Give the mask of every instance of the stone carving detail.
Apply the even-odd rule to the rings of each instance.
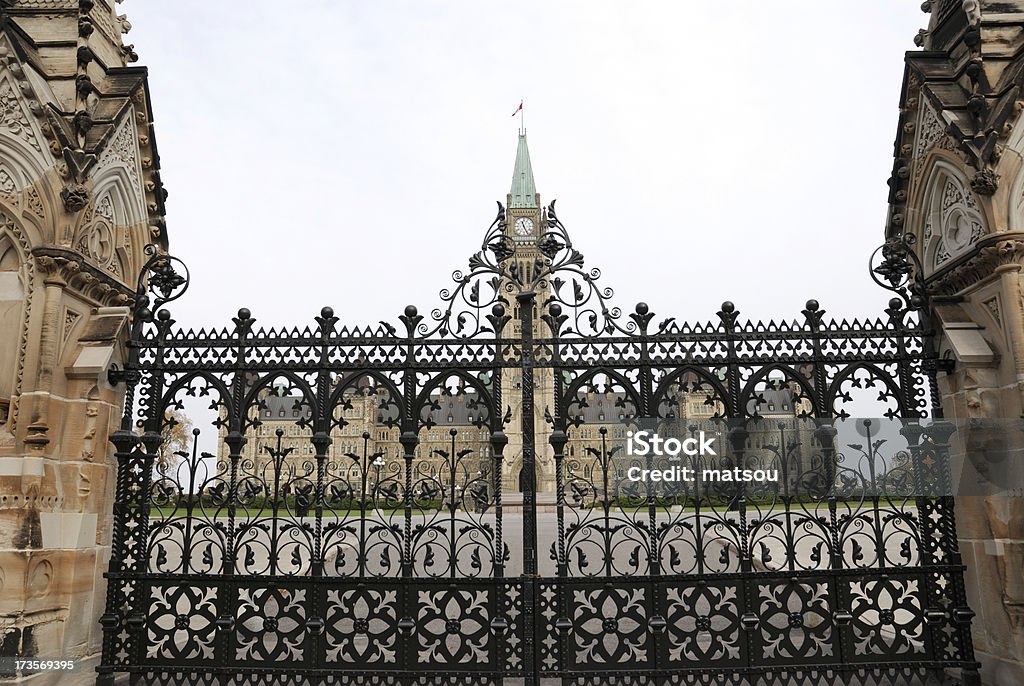
[[[17,184],[7,169],[0,167],[0,194],[8,196],[13,196],[17,191]]]
[[[968,260],[947,272],[928,279],[933,292],[938,295],[952,295],[984,278],[990,277],[994,270],[1000,266],[1010,264],[1024,264],[1024,241],[1000,239],[998,235],[984,238]]]
[[[77,9],[78,7],[76,0],[18,0],[18,8],[47,9]]]
[[[976,26],[981,22],[982,14],[980,3],[976,0],[963,0],[963,8],[967,16],[969,24],[972,26]]]
[[[100,10],[90,14],[90,19],[101,32],[113,41],[120,42],[120,36],[119,27],[115,27],[111,11],[106,6],[101,6]]]
[[[63,330],[63,341],[66,342],[69,338],[74,327],[77,322],[81,317],[80,314],[72,310],[67,310],[65,313],[65,318]]]
[[[930,149],[945,138],[945,128],[932,106],[924,98],[920,112],[920,121],[918,128],[917,146],[915,152],[915,158],[919,158],[926,154]]]
[[[0,124],[8,133],[32,146],[36,151],[43,152],[30,123],[27,112],[22,105],[12,82],[9,78],[5,78],[0,84]]]
[[[972,190],[980,195],[990,196],[994,194],[998,188],[999,175],[994,171],[990,169],[982,169],[975,174],[971,181],[971,186]]]
[[[108,192],[97,203],[96,211],[97,215],[105,218],[113,224],[115,216],[111,198]]]
[[[98,170],[95,177],[99,177],[101,171],[113,165],[124,165],[133,188],[138,197],[144,197],[139,159],[139,149],[133,117],[129,115],[124,117],[115,134],[108,143],[98,162]]]
[[[88,476],[85,470],[80,469],[78,473],[78,483],[77,492],[81,505],[84,507],[86,501],[91,493],[91,480]]]
[[[946,176],[939,201],[930,214],[925,225],[924,238],[926,251],[933,255],[933,268],[938,268],[952,259],[962,254],[973,244],[985,235],[985,230],[981,215],[974,198],[952,177]]]
[[[98,408],[93,404],[88,404],[86,411],[86,428],[83,440],[82,456],[85,461],[92,461],[95,455],[95,442]]]
[[[98,202],[95,208],[90,208],[79,225],[78,236],[75,246],[77,250],[110,273],[120,276],[120,271],[116,255],[116,249],[119,243],[123,244],[124,240],[122,233],[114,230],[115,214],[110,194],[105,194]]]
[[[993,318],[998,326],[1002,327],[1000,306],[998,297],[994,297],[982,303],[982,304]]]
[[[41,219],[46,217],[42,201],[40,197],[39,192],[35,187],[30,186],[25,192],[23,196],[23,208]]]
[[[36,564],[29,576],[28,589],[32,597],[42,597],[50,587],[54,572],[53,565],[48,560],[44,559]]]
[[[74,213],[80,211],[88,204],[89,196],[88,190],[82,185],[75,184],[64,187],[61,192],[61,197],[66,208],[69,212]]]
[[[118,273],[115,263],[115,237],[114,232],[109,223],[101,219],[94,223],[92,227],[84,233],[78,247],[85,255],[93,260],[100,266],[113,273]]]
[[[60,249],[47,249],[51,254],[37,255],[36,262],[39,269],[67,283],[69,289],[79,293],[103,306],[122,306],[131,300],[132,292],[130,288],[89,263],[76,259],[76,254]]]

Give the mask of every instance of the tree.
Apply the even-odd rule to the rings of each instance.
[[[161,473],[166,474],[171,473],[183,459],[179,453],[191,454],[193,437],[192,435],[193,421],[181,409],[169,409],[166,414],[166,419],[161,433],[163,440],[156,458],[155,468]]]

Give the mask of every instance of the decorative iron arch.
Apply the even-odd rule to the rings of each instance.
[[[705,369],[691,365],[687,365],[677,368],[660,380],[655,390],[652,400],[652,407],[656,412],[660,412],[661,404],[667,400],[670,389],[680,378],[689,373],[693,373],[704,383],[709,384],[714,391],[716,397],[723,402],[723,410],[727,413],[723,416],[728,416],[728,406],[725,402],[728,392],[721,382]]]
[[[421,416],[423,410],[428,407],[431,393],[436,390],[445,388],[445,382],[454,379],[460,379],[480,394],[481,403],[487,412],[488,422],[481,422],[478,418],[473,424],[479,428],[487,427],[495,416],[500,419],[500,412],[493,405],[490,395],[475,377],[462,371],[454,371],[450,370],[434,375],[431,379],[420,391],[411,407],[412,416],[420,418],[420,428],[426,425]]]
[[[293,371],[285,369],[281,369],[264,375],[255,383],[248,387],[244,394],[242,402],[239,408],[238,417],[241,421],[240,430],[244,432],[248,426],[244,416],[255,407],[258,408],[261,402],[259,398],[260,392],[269,389],[271,384],[278,379],[286,379],[292,384],[288,389],[300,391],[303,402],[300,404],[309,407],[314,423],[322,423],[322,419],[319,415],[322,409],[317,401],[316,396],[309,383]]]
[[[801,393],[798,399],[805,399],[811,402],[812,406],[811,416],[818,417],[830,417],[831,413],[821,406],[816,392],[800,374],[796,373],[792,367],[779,363],[773,363],[766,366],[754,373],[741,392],[738,405],[743,408],[746,415],[750,402],[755,402],[755,415],[757,412],[756,407],[760,404],[757,400],[756,391],[757,386],[760,382],[768,380],[769,375],[773,372],[779,372],[786,378],[797,384],[801,388]]]
[[[891,377],[875,364],[865,362],[850,365],[837,374],[829,386],[826,397],[829,404],[829,411],[835,416],[844,418],[850,416],[841,411],[836,412],[835,403],[844,397],[843,384],[854,377],[859,371],[867,371],[872,381],[881,383],[886,389],[885,397],[896,403],[898,410],[890,415],[894,417],[914,418],[917,414],[917,409],[911,410],[908,404],[915,400],[915,395],[908,396],[902,392],[898,385],[891,381]]]
[[[570,409],[578,401],[579,395],[585,384],[592,383],[595,378],[604,375],[617,382],[621,387],[636,411],[632,416],[626,416],[631,419],[636,417],[641,410],[642,406],[640,397],[632,382],[615,369],[605,368],[589,369],[571,382],[565,390],[561,400],[561,414],[571,426],[575,422],[569,414]],[[581,417],[578,423],[582,423]]]
[[[196,380],[201,380],[206,383],[217,392],[217,401],[222,404],[228,416],[234,416],[234,410],[231,397],[231,391],[214,375],[201,370],[197,370],[186,373],[176,380],[163,391],[161,398],[153,404],[144,422],[146,430],[159,432],[164,422],[164,415],[171,406],[176,395]]]

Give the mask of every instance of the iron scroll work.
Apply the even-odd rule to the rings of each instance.
[[[187,269],[173,257],[155,253],[140,276],[128,361],[111,378],[128,389],[121,429],[113,437],[118,464],[100,682],[127,672],[134,683],[341,684],[419,685],[535,683],[551,677],[573,685],[939,683],[947,669],[960,669],[966,684],[978,683],[948,479],[950,426],[933,407],[935,362],[928,322],[929,309],[908,238],[888,242],[875,257],[871,276],[894,294],[882,320],[829,322],[817,302],[808,302],[799,322],[744,323],[728,301],[714,323],[690,324],[656,319],[643,302],[624,316],[573,244],[551,205],[533,259],[526,264],[507,235],[503,206],[480,247],[428,317],[409,306],[396,324],[347,329],[327,307],[308,329],[256,329],[250,312],[242,308],[230,329],[181,330],[165,307],[188,289]],[[784,475],[777,485],[645,484],[622,478],[623,466],[654,467],[658,458],[624,458],[618,426],[698,427],[680,419],[691,401],[703,406],[703,424],[720,428],[723,466],[776,466]],[[886,456],[881,439],[840,446],[837,427],[864,393],[901,422],[907,450]],[[201,400],[215,414],[217,452],[202,452],[197,440],[169,460],[162,445],[183,409]],[[521,464],[521,501],[510,500],[507,463]],[[772,398],[792,403],[793,423],[771,420]],[[538,488],[538,466],[553,474],[552,495]],[[375,435],[358,427],[359,407],[371,414]],[[463,409],[459,425],[443,415],[456,398]],[[418,449],[437,440],[429,465]],[[269,414],[287,416],[268,436]]]

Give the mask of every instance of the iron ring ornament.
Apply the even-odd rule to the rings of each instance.
[[[128,360],[111,380],[128,382],[122,430],[114,435],[118,472],[100,681],[107,684],[120,672],[157,685],[207,679],[212,669],[252,686],[282,679],[405,686],[411,674],[424,686],[561,678],[576,683],[703,684],[714,669],[770,686],[848,676],[918,685],[952,667],[976,676],[952,502],[945,494],[951,426],[936,418],[931,312],[912,237],[892,238],[871,257],[870,278],[894,294],[884,318],[832,321],[817,301],[808,299],[798,319],[751,323],[727,300],[709,322],[659,321],[645,302],[624,315],[597,269],[588,268],[551,202],[528,262],[509,235],[502,204],[481,245],[426,317],[410,304],[394,323],[347,327],[325,306],[309,327],[259,329],[245,307],[226,328],[183,331],[165,307],[186,293],[190,272],[179,259],[153,250],[139,278]],[[625,431],[641,429],[715,434],[720,454],[670,458],[626,454]],[[629,471],[680,468],[778,472],[775,483],[636,482]],[[183,412],[200,407],[213,426],[192,429],[168,455],[165,448]],[[842,432],[858,405],[870,400],[878,414],[854,439]],[[898,422],[901,448],[881,433]],[[538,469],[531,480],[514,472],[531,464]]]
[[[187,290],[190,282],[190,275],[186,264],[178,258],[158,251],[157,247],[151,244],[146,246],[145,253],[149,258],[140,271],[136,287],[135,316],[137,322],[148,322],[152,320],[153,314],[165,305],[182,297]]]
[[[909,233],[892,237],[874,251],[871,257],[869,274],[876,284],[897,294],[902,301],[902,307],[908,311],[921,311],[927,307],[928,299],[927,287],[925,283],[923,266],[915,249],[917,239],[913,234]],[[898,308],[895,301],[890,301],[890,311]]]

